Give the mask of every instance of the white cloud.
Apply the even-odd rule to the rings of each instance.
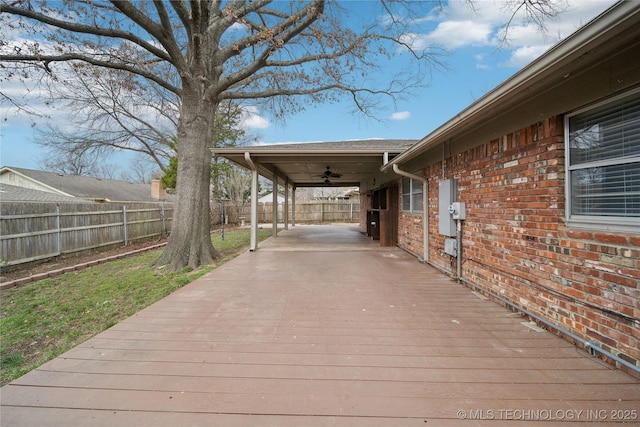
[[[253,106],[247,106],[243,107],[242,116],[242,123],[245,128],[250,129],[265,129],[271,126],[269,121],[264,117],[260,115],[257,107]]]
[[[505,23],[510,21],[511,13],[504,8],[505,0],[474,2],[472,8],[467,0],[451,0],[437,13],[429,15],[430,20],[437,16],[437,26],[431,28],[424,20],[426,31],[406,34],[406,40],[413,48],[424,49],[434,45],[450,50],[468,47],[499,47],[505,30]],[[557,3],[564,8],[565,12],[545,21],[546,34],[539,27],[524,20],[520,13],[511,20],[507,35],[507,44],[501,47],[512,51],[512,58],[502,65],[517,67],[522,67],[542,54],[552,45],[565,38],[613,4],[615,0],[563,0]],[[490,65],[478,60],[479,69]]]
[[[559,41],[560,37],[550,37],[543,34],[536,25],[530,24],[525,25],[513,25],[508,28],[506,38],[507,46],[511,46],[516,48],[527,45],[549,45],[549,43],[553,43]],[[504,34],[505,28],[503,27],[497,31],[496,37],[500,40],[504,38]]]
[[[435,30],[424,38],[427,40],[448,49],[454,49],[469,45],[482,46],[490,45],[491,26],[487,23],[479,23],[471,21],[447,21],[439,24]]]
[[[483,53],[478,53],[480,54],[474,54],[473,57],[475,59],[476,63],[476,68],[479,69],[488,70],[492,68],[486,63],[486,61],[487,55]]]
[[[36,81],[25,77],[24,82],[17,79],[7,79],[2,82],[2,92],[4,95],[0,101],[0,118],[3,128],[10,127],[32,126],[35,124],[41,124],[50,121],[58,123],[66,123],[68,120],[68,112],[60,108],[55,108],[48,91]],[[0,76],[1,80],[6,76]]]
[[[533,46],[523,46],[518,48],[513,51],[510,58],[507,62],[501,65],[506,66],[520,68],[528,64],[534,60],[542,55],[550,46],[548,45],[537,45]]]
[[[235,22],[235,23],[231,25],[230,29],[234,31],[247,31],[248,29],[248,27],[244,24],[237,22]]]
[[[402,112],[397,112],[393,113],[390,117],[391,120],[401,121],[402,120],[406,120],[410,118],[411,117],[411,113],[408,111],[400,111]]]
[[[408,33],[402,37],[402,41],[416,50],[422,50],[434,45],[447,49],[455,49],[470,45],[481,46],[486,46],[494,43],[490,40],[491,32],[491,28],[489,24],[477,23],[470,21],[446,21],[438,24],[435,30],[428,34]]]

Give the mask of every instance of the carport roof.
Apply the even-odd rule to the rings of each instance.
[[[259,174],[271,179],[275,174],[280,179],[288,178],[290,184],[300,187],[341,186],[359,186],[363,182],[378,174],[386,156],[390,159],[410,148],[418,140],[390,139],[349,140],[348,141],[267,145],[246,147],[220,148],[211,149],[214,154],[227,159],[241,166],[252,169],[252,163],[257,166]],[[323,175],[328,169],[333,173],[327,184]]]

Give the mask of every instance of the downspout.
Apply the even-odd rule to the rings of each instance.
[[[398,175],[413,179],[422,182],[422,198],[423,204],[422,208],[423,216],[423,262],[429,262],[429,226],[428,203],[428,179],[402,170],[400,170],[397,164],[392,164],[393,171]]]
[[[244,157],[252,172],[251,189],[251,208],[250,219],[251,223],[250,234],[250,246],[249,250],[253,252],[258,249],[258,183],[258,172],[257,165],[252,160],[249,152],[245,152]]]

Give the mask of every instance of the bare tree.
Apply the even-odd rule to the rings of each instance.
[[[56,123],[45,128],[36,128],[36,143],[62,156],[66,153],[82,152],[89,156],[102,157],[115,152],[133,152],[146,156],[156,164],[156,168],[163,170],[173,152],[166,141],[175,136],[179,111],[179,98],[176,94],[135,78],[132,74],[123,71],[77,64],[66,69],[64,75],[49,83],[49,92],[54,100],[58,100],[59,107],[71,112],[69,123]]]
[[[154,162],[150,161],[148,157],[144,156],[137,156],[130,161],[128,169],[125,171],[120,173],[120,179],[129,182],[150,183],[152,179],[160,178],[163,175]]]
[[[78,0],[70,2],[16,0],[0,4],[0,24],[7,31],[25,31],[33,34],[20,45],[1,52],[6,72],[15,72],[8,66],[14,65],[20,73],[38,72],[56,79],[67,64],[73,67],[91,66],[128,73],[131,80],[139,80],[175,94],[181,101],[177,127],[178,144],[177,203],[170,241],[157,262],[175,269],[209,263],[217,256],[209,237],[209,184],[211,153],[216,113],[221,102],[229,99],[262,101],[278,118],[303,109],[308,102],[334,101],[348,95],[357,110],[368,113],[385,97],[395,99],[423,82],[424,73],[439,62],[432,49],[415,50],[403,36],[421,7],[429,7],[427,2],[394,1],[354,2],[355,14],[335,0],[280,1],[262,0],[191,0],[162,1]],[[414,64],[387,82],[378,81],[376,69],[387,65],[399,49],[409,53]]]
[[[230,201],[228,208],[231,212],[227,212],[231,217],[232,221],[238,222],[244,208],[249,202],[250,198],[251,178],[251,174],[247,171],[241,168],[229,164],[225,171],[225,178],[221,183],[221,187],[219,191],[220,198]]]
[[[130,73],[109,69],[103,69],[86,66],[68,67],[68,75],[49,83],[48,91],[58,106],[69,112],[69,121],[36,128],[36,143],[49,149],[44,165],[52,164],[50,159],[77,158],[80,153],[83,158],[104,159],[112,154],[125,152],[137,154],[122,174],[129,180],[145,182],[155,169],[166,173],[170,158],[176,155],[175,146],[172,142],[177,132],[177,121],[179,116],[180,100],[175,94],[156,85],[150,85],[138,79],[133,79]],[[220,104],[216,118],[215,139],[212,146],[237,146],[247,141],[246,132],[241,126],[242,108],[230,101]]]
[[[96,158],[84,152],[78,151],[70,153],[59,153],[50,156],[44,159],[40,162],[43,169],[54,172],[69,175],[91,176],[100,178],[111,179],[115,178],[116,168],[111,164],[106,164],[103,162],[98,162]]]
[[[516,20],[520,21],[524,24],[533,24],[545,37],[549,36],[546,22],[571,9],[566,0],[504,0],[503,9],[509,16],[499,36],[501,46],[507,46],[510,44],[509,35],[510,30]]]

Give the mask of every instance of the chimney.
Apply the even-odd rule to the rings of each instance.
[[[162,184],[160,179],[152,179],[151,182],[151,194],[152,198],[153,198],[160,201],[164,201],[165,199],[165,191]]]

